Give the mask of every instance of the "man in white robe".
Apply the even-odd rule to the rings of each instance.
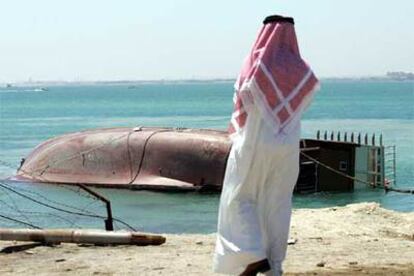
[[[304,110],[309,104],[318,86],[318,81],[309,67],[300,56],[293,25],[293,19],[279,16],[270,16],[265,19],[264,24],[250,54],[246,60],[235,86],[235,107],[230,126],[230,131],[233,144],[227,164],[220,201],[217,238],[214,259],[214,270],[218,273],[252,275],[270,265],[267,275],[282,275],[282,263],[285,257],[291,216],[292,194],[299,172],[299,155],[300,119]]]

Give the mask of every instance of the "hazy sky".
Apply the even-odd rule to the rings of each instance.
[[[153,0],[149,1],[131,0],[59,0],[0,0],[0,82],[10,82],[31,80],[67,80],[71,81],[88,80],[211,78],[236,77],[243,59],[249,50],[265,16],[273,14],[294,16],[302,55],[311,65],[320,77],[382,75],[389,71],[414,71],[414,1],[410,0],[261,0],[207,0],[203,1],[187,0]]]

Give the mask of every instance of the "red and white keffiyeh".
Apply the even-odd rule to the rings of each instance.
[[[235,84],[234,108],[229,129],[230,134],[237,134],[242,131],[253,104],[257,106],[266,122],[272,127],[276,137],[289,131],[289,123],[298,118],[309,103],[315,91],[319,87],[317,79],[310,68],[300,55],[292,18],[274,16],[266,19],[250,54],[245,61],[240,74]]]

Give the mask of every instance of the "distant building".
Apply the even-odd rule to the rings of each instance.
[[[398,72],[387,72],[386,77],[395,80],[414,80],[414,73],[408,72],[404,72],[400,71]]]

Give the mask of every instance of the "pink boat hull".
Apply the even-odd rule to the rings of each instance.
[[[36,147],[25,160],[14,178],[16,180],[45,183],[74,184],[80,183],[92,186],[114,188],[157,190],[187,190],[191,191],[200,190],[220,190],[231,145],[227,132],[211,130],[191,129],[156,128],[111,128],[86,131],[63,135],[49,140]]]

